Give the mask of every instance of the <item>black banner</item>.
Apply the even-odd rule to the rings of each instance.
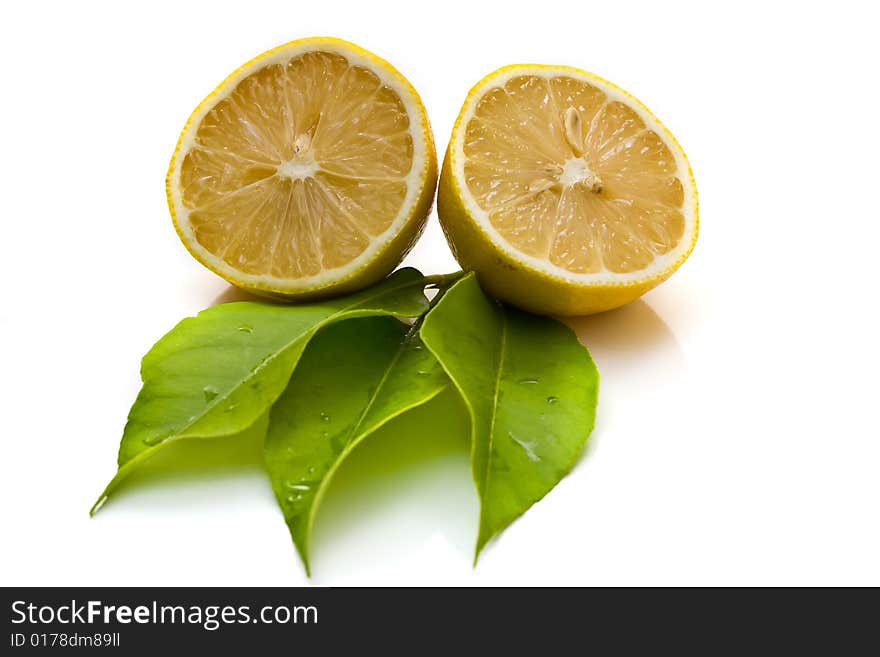
[[[4,629],[2,655],[101,651],[122,655],[183,649],[222,650],[224,654],[275,648],[290,654],[313,649],[332,655],[357,646],[384,654],[420,654],[444,649],[471,654],[478,646],[520,654],[533,650],[539,655],[594,650],[613,654],[676,649],[708,654],[734,648],[760,654],[775,650],[789,654],[793,646],[827,647],[834,654],[860,654],[869,646],[877,646],[875,626],[878,608],[876,591],[847,591],[599,589],[251,588],[10,588],[2,589]]]

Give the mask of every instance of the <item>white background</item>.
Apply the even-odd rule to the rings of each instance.
[[[7,585],[293,585],[307,582],[259,464],[259,449],[243,443],[185,455],[192,467],[157,467],[125,488],[92,520],[86,510],[115,469],[115,455],[129,405],[137,394],[139,357],[182,317],[237,294],[188,255],[174,234],[166,206],[163,176],[178,134],[191,110],[231,69],[268,48],[305,35],[334,35],[356,42],[394,63],[417,87],[428,109],[441,152],[468,87],[493,69],[514,62],[564,63],[592,70],[636,94],[668,125],[688,152],[700,191],[702,234],[692,258],[670,281],[625,309],[572,322],[603,373],[598,424],[584,459],[571,475],[486,550],[476,570],[470,566],[478,511],[465,448],[450,425],[448,444],[393,460],[401,440],[380,436],[353,457],[328,495],[316,528],[313,584],[579,584],[880,584],[880,464],[877,254],[880,247],[877,19],[860,3],[799,3],[541,2],[214,2],[197,3],[10,3],[0,19],[2,230],[0,234],[0,504],[0,583]],[[406,262],[433,274],[457,269],[433,215],[428,231]]]

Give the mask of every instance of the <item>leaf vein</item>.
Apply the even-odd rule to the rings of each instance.
[[[310,334],[314,335],[320,329],[347,313],[358,309],[368,302],[398,290],[422,283],[421,279],[384,290],[350,305],[340,309],[321,320],[289,341],[281,348],[271,354],[245,377],[241,379],[233,386],[223,394],[214,399],[203,411],[175,433],[180,434],[185,432],[204,417],[214,408],[227,400],[229,396],[260,373],[280,355],[301,339]]]
[[[488,498],[491,479],[490,475],[492,459],[494,450],[495,427],[497,418],[497,412],[500,394],[500,386],[502,375],[506,350],[507,332],[507,318],[505,313],[501,310],[501,333],[498,358],[498,363],[493,397],[492,406],[492,414],[489,429],[486,463],[483,480],[483,497]],[[481,505],[481,534],[486,505]]]
[[[309,510],[307,524],[307,535],[310,536],[318,503],[322,497],[325,489],[337,468],[359,440],[364,420],[378,398],[386,383],[390,373],[394,368],[403,352],[406,342],[406,338],[401,343],[392,359],[387,366],[378,385],[355,423],[348,433],[344,446],[337,457],[334,463],[322,479],[314,494],[313,502]]]

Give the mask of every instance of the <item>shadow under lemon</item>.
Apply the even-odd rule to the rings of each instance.
[[[579,339],[589,350],[600,373],[599,398],[595,425],[579,465],[583,463],[598,446],[606,427],[614,425],[617,413],[639,413],[650,407],[649,398],[662,396],[670,381],[682,375],[686,369],[685,359],[679,344],[670,328],[644,299],[638,299],[620,308],[595,315],[569,318],[562,320],[575,332]]]
[[[230,284],[226,289],[213,300],[209,305],[214,306],[226,303],[245,301],[274,302],[269,297],[263,297],[246,291]]]
[[[683,362],[681,351],[674,335],[667,325],[644,299],[638,299],[620,308],[590,316],[562,318],[563,322],[573,329],[581,341],[590,351],[599,368],[603,383],[627,379],[634,373],[645,372],[645,362],[659,357],[672,361]],[[285,303],[256,295],[231,285],[212,301],[211,305],[242,301],[253,301],[267,303]]]
[[[631,385],[650,381],[657,385],[663,385],[663,377],[657,374],[671,375],[683,369],[684,359],[680,346],[669,327],[644,299],[639,299],[621,308],[590,316],[567,318],[561,320],[573,329],[582,343],[590,350],[601,376],[600,397],[605,386]]]

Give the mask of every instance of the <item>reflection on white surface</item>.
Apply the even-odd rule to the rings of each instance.
[[[444,583],[424,570],[425,550],[441,550],[466,572],[470,570],[477,531],[479,508],[469,462],[469,420],[455,392],[449,388],[432,401],[397,418],[366,439],[340,467],[328,491],[316,520],[312,546],[314,584],[332,584],[374,581],[383,574],[398,573],[409,561],[416,565],[420,582]]]
[[[263,465],[263,433],[255,427],[233,436],[207,439],[185,439],[172,442],[146,461],[121,483],[95,517],[104,518],[129,513],[155,515],[166,513],[201,511],[208,513],[234,513],[243,499],[264,499],[263,503],[275,503]]]
[[[479,509],[469,464],[468,419],[455,392],[449,389],[427,404],[398,417],[365,439],[339,468],[317,514],[312,542],[313,584],[333,584],[372,581],[409,564],[421,571],[425,550],[442,552],[468,572],[472,561]],[[153,542],[168,554],[178,548],[168,539],[178,522],[200,516],[225,518],[232,526],[243,521],[240,514],[255,511],[274,526],[272,552],[283,554],[284,581],[305,575],[276,505],[263,464],[262,436],[253,429],[227,438],[183,440],[170,444],[123,481],[93,521],[97,529],[127,533],[134,549],[153,531],[166,538]],[[138,521],[138,530],[125,532],[123,527],[131,521]]]

